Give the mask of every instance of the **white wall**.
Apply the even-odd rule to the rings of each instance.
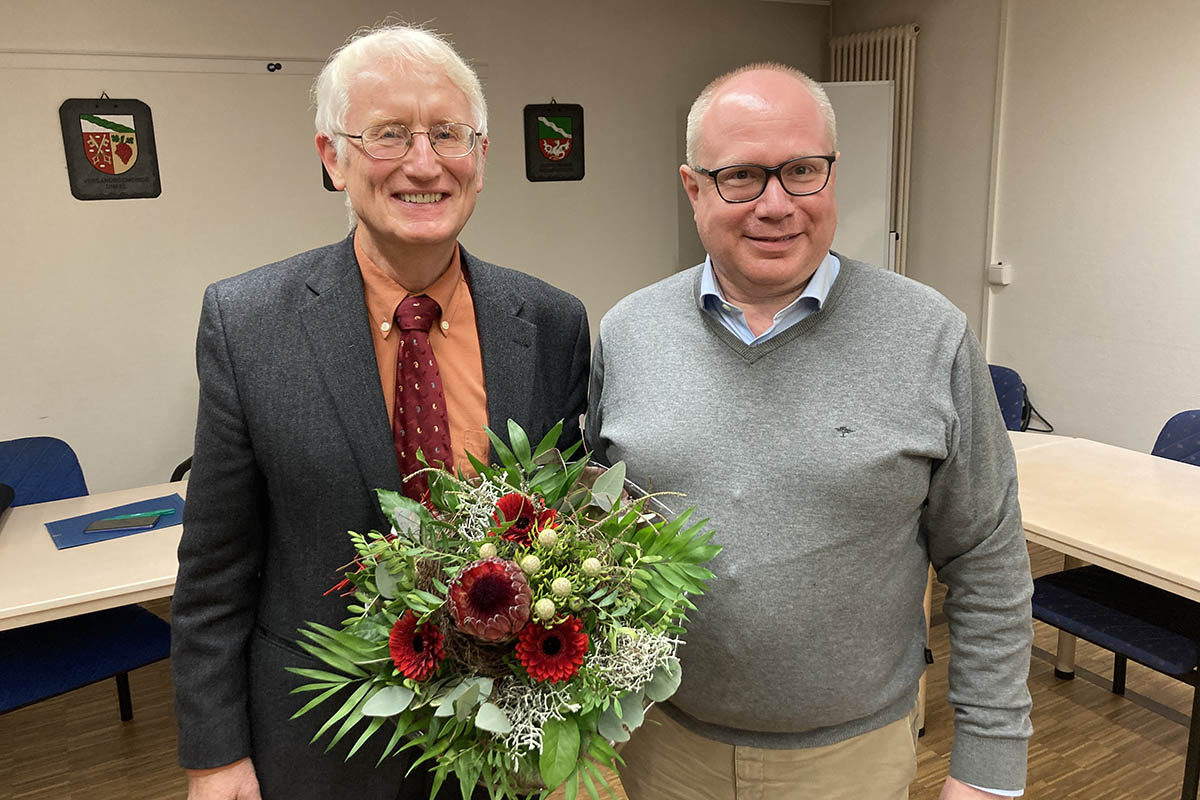
[[[1005,0],[835,0],[835,35],[911,21],[919,23],[909,275],[936,287],[964,310],[976,332],[987,332],[989,360],[1018,369],[1038,406],[1062,433],[1147,451],[1164,421],[1178,410],[1200,407],[1200,222],[1197,218],[1200,163],[1196,142],[1200,124],[1200,5],[1193,0]],[[1015,280],[1009,287],[987,288],[983,266],[993,259],[1015,264]],[[990,161],[996,132],[999,146],[992,247],[988,248]],[[998,127],[994,115],[996,71],[1003,61],[1004,106]],[[1008,21],[1003,52],[999,34]]]
[[[995,249],[997,257],[1015,265],[1015,281],[994,294],[990,352],[993,361],[1016,367],[1033,391],[1036,404],[1061,432],[1149,451],[1163,422],[1176,411],[1200,406],[1200,133],[1200,5],[1193,0],[1057,0],[1053,3],[1013,0],[1010,13]]]
[[[93,492],[161,481],[190,450],[196,392],[192,343],[204,284],[334,238],[344,225],[338,198],[319,189],[316,160],[295,169],[311,142],[310,113],[295,87],[307,79],[288,72],[289,89],[271,95],[266,75],[221,75],[168,78],[160,72],[20,69],[34,53],[103,53],[293,61],[301,65],[322,59],[354,29],[394,12],[449,33],[464,53],[482,64],[491,113],[491,140],[485,189],[462,241],[483,258],[525,270],[580,295],[595,322],[617,299],[694,259],[679,212],[680,111],[715,74],[749,60],[776,59],[821,76],[827,60],[828,7],[739,0],[609,0],[604,3],[493,2],[349,0],[339,3],[292,0],[190,2],[129,0],[118,13],[85,14],[76,0],[7,0],[0,44],[0,92],[15,124],[0,161],[8,190],[0,200],[5,235],[0,241],[0,439],[39,434],[61,436],[77,449]],[[161,199],[83,202],[69,196],[56,108],[69,96],[97,96],[102,88],[111,96],[151,100],[164,183]],[[521,107],[554,99],[585,106],[587,177],[581,182],[531,184],[524,179]],[[199,124],[213,125],[212,150],[185,152],[183,132]],[[276,145],[266,147],[263,132],[283,122]]]
[[[976,333],[982,331],[984,274],[987,261],[986,236],[995,83],[1000,17],[1000,0],[835,0],[833,11],[834,36],[913,22],[921,26],[917,44],[907,275],[939,290],[963,310]]]

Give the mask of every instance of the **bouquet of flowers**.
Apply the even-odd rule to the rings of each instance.
[[[677,689],[681,674],[676,652],[692,595],[702,594],[712,574],[703,565],[720,552],[701,522],[691,523],[691,509],[669,520],[651,509],[658,502],[626,482],[623,462],[607,469],[570,459],[579,445],[558,451],[561,422],[534,447],[518,424],[508,422],[509,445],[490,430],[486,431],[502,464],[491,467],[469,456],[476,478],[429,468],[429,499],[422,505],[394,492],[378,491],[379,501],[393,527],[390,532],[349,533],[358,555],[339,587],[354,597],[339,630],[309,622],[300,645],[331,670],[289,669],[309,681],[292,692],[316,694],[295,717],[335,698],[335,709],[313,740],[331,732],[327,750],[353,732],[352,755],[377,734],[388,737],[379,760],[408,747],[424,750],[414,763],[431,762],[434,794],[453,773],[466,800],[478,783],[495,799],[538,793],[542,799],[559,786],[574,800],[581,785],[598,800],[597,784],[608,787],[598,766],[614,769],[620,759],[613,747],[641,723],[646,704],[667,699]]]

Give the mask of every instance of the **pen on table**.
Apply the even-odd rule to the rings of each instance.
[[[155,516],[166,516],[176,513],[174,508],[163,509],[112,516],[104,519],[132,519]]]

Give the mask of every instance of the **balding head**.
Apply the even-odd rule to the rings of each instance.
[[[828,152],[837,152],[836,119],[833,109],[824,90],[821,85],[799,70],[783,64],[772,62],[762,62],[747,65],[721,75],[706,86],[695,100],[688,114],[686,132],[686,152],[688,164],[700,166],[704,119],[714,102],[729,93],[744,95],[746,86],[764,80],[784,93],[788,93],[789,83],[795,86],[796,91],[807,94],[815,104],[824,121],[829,144]]]

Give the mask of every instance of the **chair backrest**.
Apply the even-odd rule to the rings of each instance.
[[[1152,450],[1153,455],[1200,466],[1200,409],[1180,412],[1169,419],[1163,427]]]
[[[1011,368],[995,365],[989,365],[993,383],[1006,428],[1012,431],[1020,431],[1022,427],[1022,416],[1025,394],[1025,387],[1018,373]]]
[[[0,442],[0,482],[12,486],[14,493],[13,505],[17,506],[87,495],[88,491],[80,464],[74,452],[67,443],[53,437],[29,437]]]

